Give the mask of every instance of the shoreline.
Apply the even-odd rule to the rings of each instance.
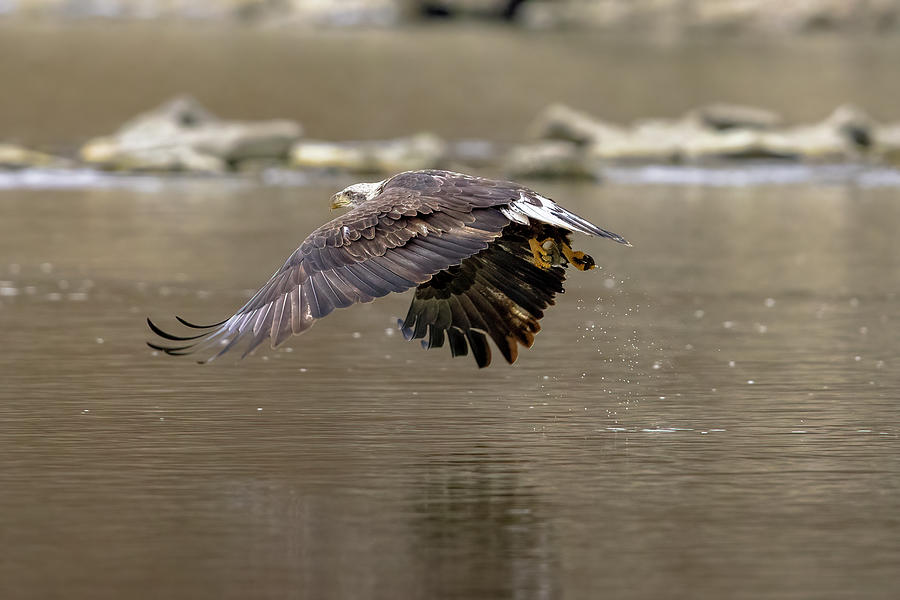
[[[866,189],[881,188],[900,189],[900,168],[868,165],[857,163],[842,163],[815,165],[733,161],[712,166],[651,164],[607,167],[599,170],[593,179],[552,179],[519,178],[523,183],[535,185],[560,184],[637,186],[707,187],[711,188],[730,187],[853,186]],[[0,193],[19,190],[34,190],[38,191],[126,189],[141,193],[166,193],[183,188],[211,188],[244,189],[248,187],[273,187],[294,188],[309,187],[338,188],[352,182],[377,180],[382,174],[356,174],[344,172],[270,168],[254,173],[215,175],[192,173],[120,173],[82,167],[78,168],[29,168],[18,170],[0,170]],[[503,175],[490,169],[474,171],[477,174],[494,177]]]

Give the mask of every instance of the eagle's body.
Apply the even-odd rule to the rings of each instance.
[[[517,344],[531,347],[544,311],[562,290],[568,264],[583,270],[594,267],[594,260],[570,248],[571,231],[605,237],[627,244],[621,236],[599,228],[531,190],[511,182],[486,179],[448,171],[430,170],[401,173],[381,182],[356,184],[334,196],[333,207],[352,205],[351,210],[313,231],[269,281],[233,317],[212,326],[197,326],[180,319],[186,326],[205,330],[194,336],[174,336],[148,321],[153,332],[166,339],[190,344],[173,347],[149,344],[169,354],[198,354],[208,361],[243,343],[245,355],[268,339],[274,348],[292,334],[299,334],[335,309],[416,287],[415,296],[401,328],[407,339],[422,338],[425,348],[442,346],[446,340],[454,356],[466,355],[470,348],[480,368],[489,365],[492,355],[485,336],[490,336],[510,364],[517,359]]]

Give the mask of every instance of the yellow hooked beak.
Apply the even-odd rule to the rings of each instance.
[[[345,207],[351,204],[349,197],[346,193],[340,192],[332,196],[331,203],[331,209],[333,210]]]

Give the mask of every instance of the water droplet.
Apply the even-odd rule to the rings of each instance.
[[[770,297],[765,299],[764,304],[767,308],[771,308],[775,306],[776,302],[775,299]]]
[[[747,380],[747,384],[751,385],[755,384],[755,381],[751,379],[752,380]]]

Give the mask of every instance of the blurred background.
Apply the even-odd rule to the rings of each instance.
[[[784,2],[616,0],[500,1],[324,0],[211,1],[9,0],[0,4],[0,74],[6,91],[0,102],[0,163],[9,167],[88,165],[111,171],[236,171],[268,166],[331,171],[384,172],[433,166],[492,167],[513,176],[594,177],[610,162],[700,162],[722,158],[784,158],[825,162],[858,161],[895,164],[900,150],[900,128],[895,101],[900,83],[892,74],[900,4],[889,0]],[[361,145],[333,143],[364,140],[381,142]]]
[[[900,579],[900,378],[900,236],[900,0],[880,0],[0,0],[0,552],[0,598],[24,598],[894,598]],[[313,229],[330,218],[329,197],[345,186],[419,168],[443,168],[518,180],[634,243],[633,249],[582,237],[576,243],[603,268],[571,275],[534,346],[515,363],[477,371],[473,361],[404,342],[394,327],[410,303],[408,293],[343,310],[279,349],[205,367],[153,353],[144,320],[214,322],[233,314]]]

